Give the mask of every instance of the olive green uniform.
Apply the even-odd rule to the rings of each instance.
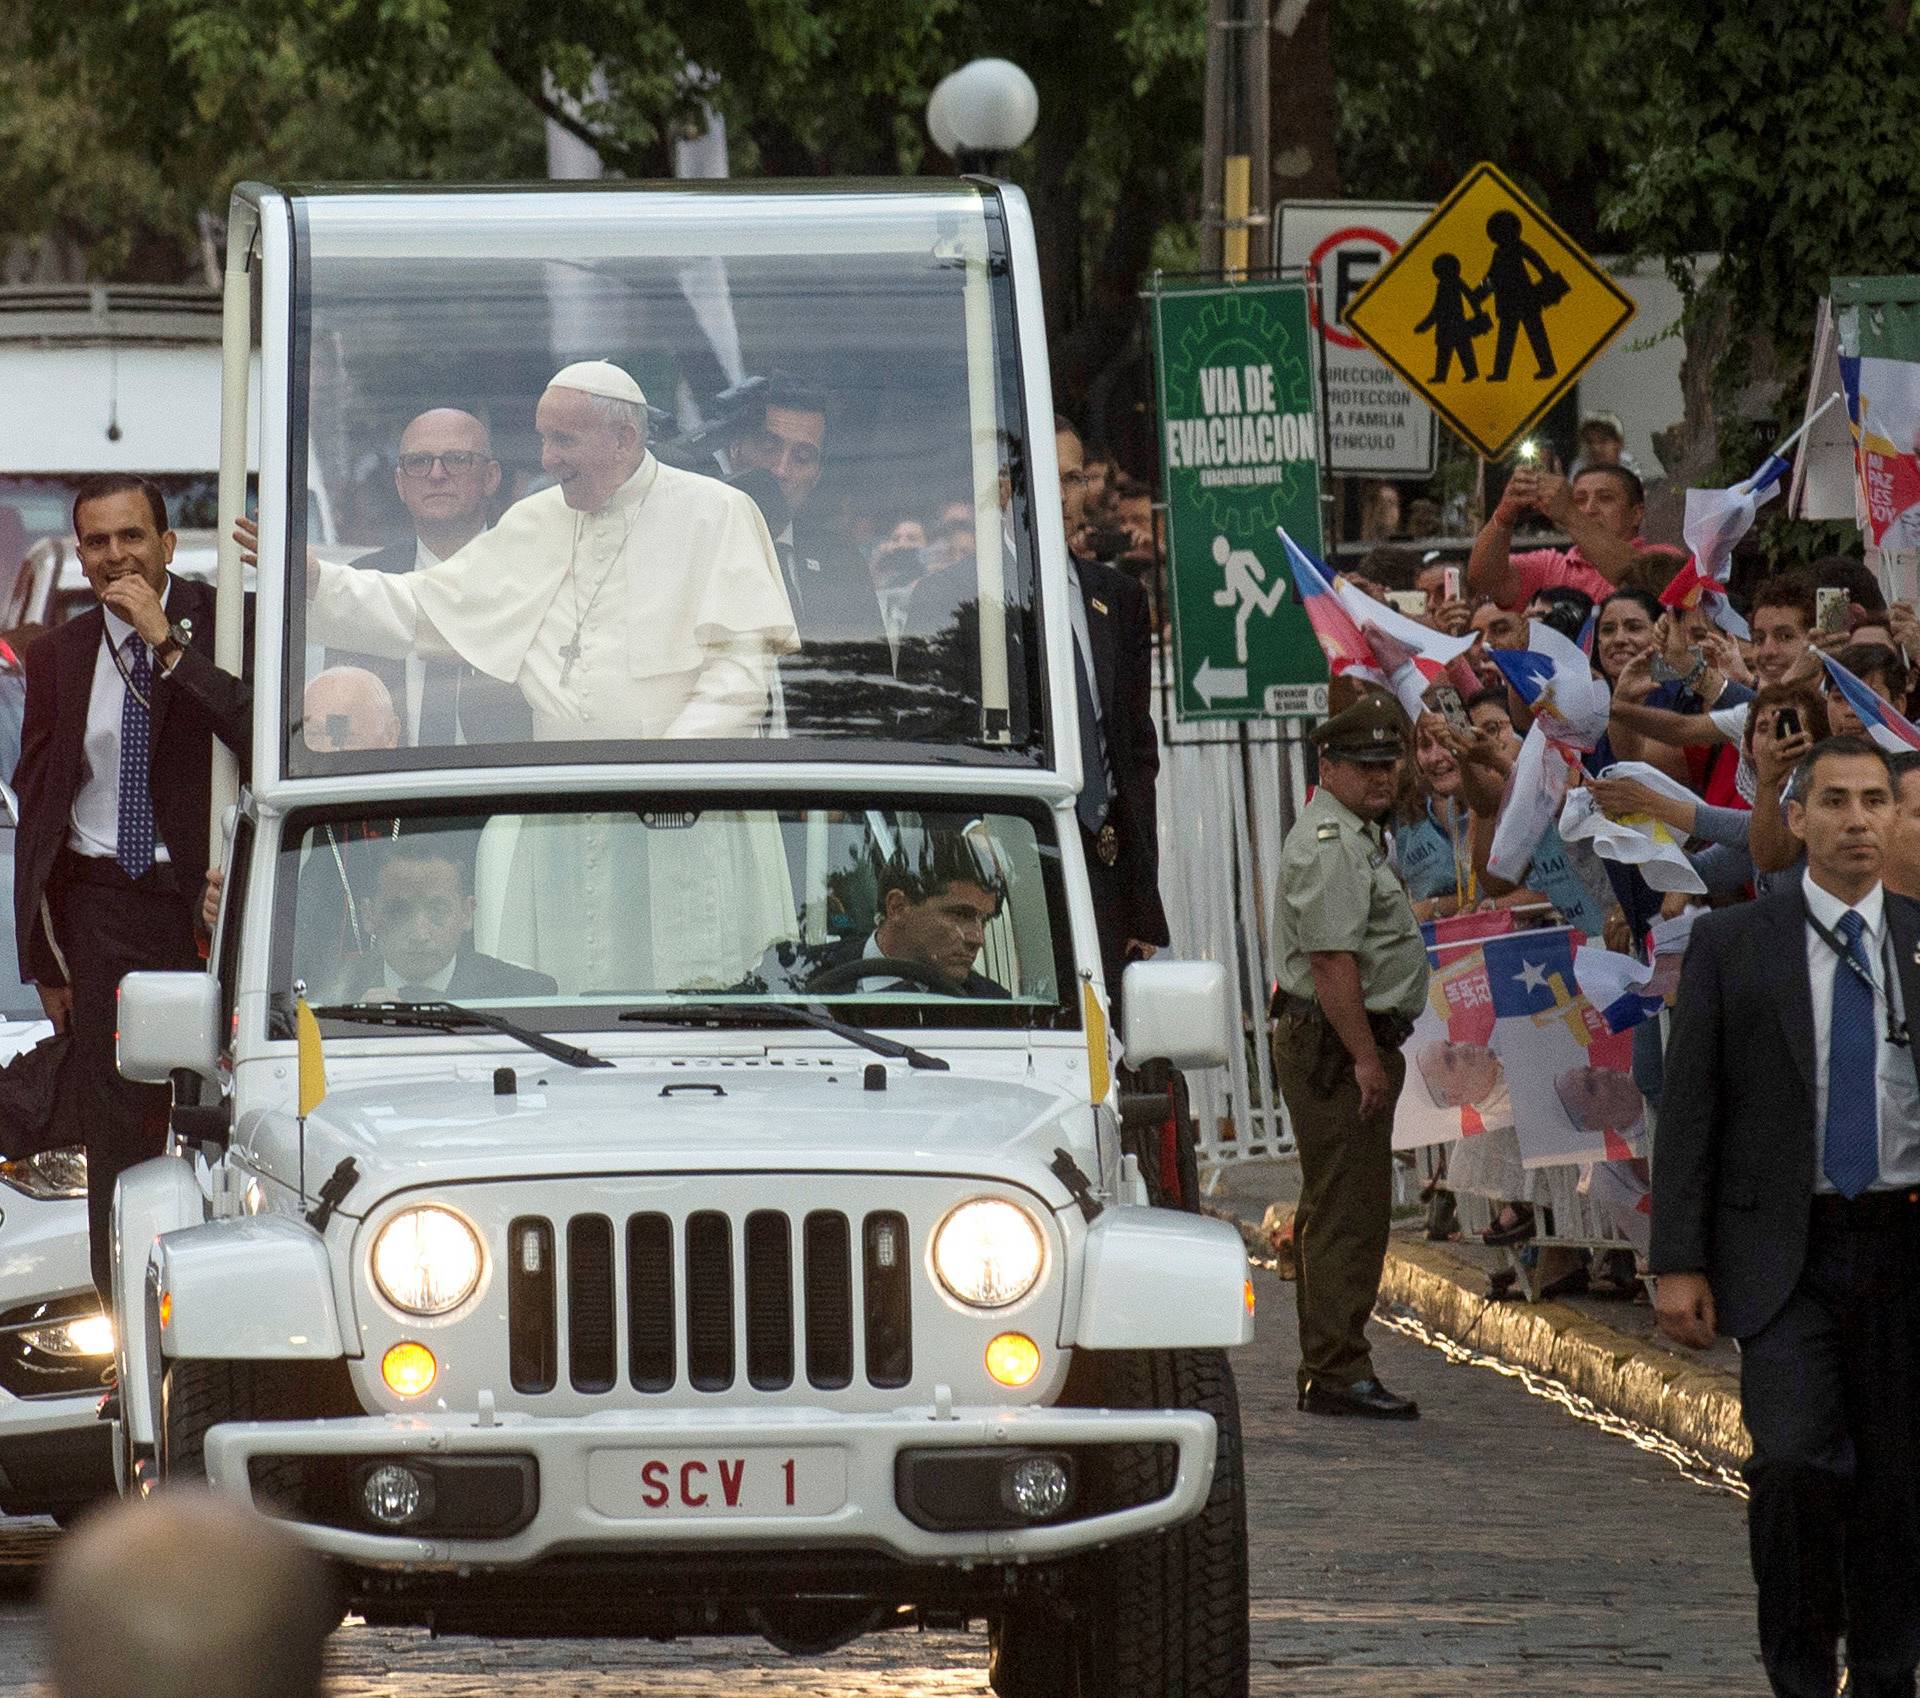
[[[1302,1189],[1294,1226],[1302,1390],[1311,1379],[1343,1385],[1374,1377],[1364,1327],[1377,1298],[1390,1226],[1393,1110],[1406,1074],[1400,1049],[1426,996],[1429,972],[1426,950],[1406,892],[1390,863],[1380,826],[1363,820],[1321,787],[1286,838],[1273,912],[1273,953],[1278,969],[1274,1063],[1301,1159]],[[1318,951],[1355,955],[1363,997],[1390,1087],[1388,1103],[1372,1115],[1362,1116],[1351,1055],[1319,1008],[1308,955]]]

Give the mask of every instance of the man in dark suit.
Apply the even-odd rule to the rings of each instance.
[[[973,968],[985,944],[985,927],[998,913],[1004,898],[1004,881],[989,852],[974,843],[958,819],[950,824],[925,824],[912,844],[904,840],[876,867],[876,916],[872,933],[843,940],[825,959],[826,968],[876,958],[921,964],[974,997],[1007,998],[1009,989]],[[938,986],[883,969],[852,983],[861,992],[937,990]]]
[[[109,1292],[108,1223],[114,1183],[122,1170],[162,1151],[169,1105],[168,1089],[123,1081],[114,1062],[116,992],[121,976],[136,969],[195,969],[201,964],[192,928],[208,856],[212,739],[216,736],[247,762],[251,688],[213,664],[215,597],[212,587],[169,575],[175,543],[161,493],[142,478],[109,474],[83,482],[73,504],[79,558],[100,605],[37,640],[26,656],[27,696],[16,785],[21,807],[13,892],[22,977],[35,983],[50,1020],[74,1039],[67,1064],[88,1130],[89,1208],[95,1278],[103,1294]]]
[[[1158,886],[1156,786],[1159,763],[1157,736],[1151,713],[1152,619],[1147,594],[1133,577],[1110,566],[1069,553],[1075,601],[1068,608],[1073,620],[1083,777],[1077,804],[1109,999],[1118,1014],[1123,969],[1128,961],[1149,958],[1171,938]],[[1086,497],[1084,449],[1071,422],[1056,418],[1056,445],[1060,471],[1062,516],[1070,546],[1082,530]]]
[[[782,661],[780,674],[787,724],[795,731],[845,729],[849,722],[882,715],[876,692],[890,691],[891,657],[878,592],[866,561],[850,539],[814,502],[825,464],[829,420],[825,395],[777,374],[729,450],[734,478],[760,501],[774,542],[801,644],[800,654]],[[771,481],[778,496],[756,487],[755,473]]]
[[[554,978],[479,952],[470,943],[476,902],[471,889],[471,858],[446,842],[443,833],[416,836],[398,835],[381,854],[370,915],[373,943],[350,978],[349,1000],[393,998],[404,1001],[539,998],[556,994]]]
[[[1682,1343],[1701,1349],[1720,1331],[1740,1341],[1743,1411],[1753,1442],[1749,1520],[1763,1662],[1779,1698],[1833,1698],[1839,1638],[1845,1636],[1852,1698],[1912,1698],[1920,1644],[1920,1094],[1908,1021],[1920,1005],[1920,905],[1881,885],[1882,843],[1893,821],[1893,790],[1886,756],[1865,740],[1833,737],[1815,747],[1794,774],[1786,816],[1808,857],[1803,879],[1754,903],[1704,916],[1692,935],[1673,1018],[1653,1167],[1652,1267],[1659,1324]]]
[[[456,408],[436,408],[416,416],[401,433],[394,486],[413,523],[415,537],[363,555],[353,563],[361,569],[403,574],[429,567],[453,555],[487,528],[488,503],[500,487],[502,469],[492,454],[488,428],[482,420]],[[453,658],[386,658],[330,649],[328,666],[347,664],[372,672],[386,687],[401,718],[402,742],[407,747],[530,741],[532,719],[521,692]]]

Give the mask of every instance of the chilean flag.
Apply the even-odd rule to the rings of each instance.
[[[1411,720],[1428,710],[1424,693],[1435,683],[1450,677],[1464,698],[1474,693],[1479,681],[1467,670],[1463,677],[1459,666],[1474,637],[1454,638],[1379,602],[1342,578],[1328,579],[1324,565],[1298,546],[1283,528],[1277,528],[1293,573],[1298,596],[1335,675],[1352,671],[1389,686]],[[1368,658],[1359,664],[1348,658],[1355,644]]]
[[[1298,599],[1325,654],[1331,674],[1337,677],[1350,672],[1383,684],[1387,679],[1378,659],[1328,579],[1324,566],[1293,541],[1284,528],[1276,527],[1293,575]]]
[[[1920,730],[1855,675],[1830,656],[1822,656],[1829,675],[1876,745],[1889,753],[1920,751]]]
[[[1776,451],[1748,478],[1725,489],[1689,489],[1686,494],[1683,533],[1692,556],[1661,596],[1662,604],[1682,609],[1703,603],[1716,624],[1742,640],[1751,635],[1748,626],[1725,597],[1733,549],[1752,526],[1757,508],[1777,494],[1791,461]]]

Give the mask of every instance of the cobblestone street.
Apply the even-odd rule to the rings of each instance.
[[[1292,1291],[1261,1272],[1260,1342],[1238,1356],[1249,1455],[1255,1694],[1340,1698],[1707,1698],[1745,1698],[1765,1692],[1755,1653],[1742,1504],[1487,1368],[1451,1362],[1438,1350],[1383,1330],[1377,1354],[1383,1379],[1421,1399],[1426,1418],[1408,1427],[1308,1420],[1292,1411]],[[537,1643],[443,1639],[350,1624],[335,1639],[332,1691],[340,1698],[530,1698],[537,1694],[750,1694],[767,1698],[937,1698],[984,1693],[985,1635],[894,1636],[868,1640],[831,1657],[797,1663],[753,1641],[701,1642],[670,1647],[613,1641]],[[49,1523],[0,1522],[0,1693],[35,1693],[39,1650],[29,1601],[35,1574],[55,1536]]]

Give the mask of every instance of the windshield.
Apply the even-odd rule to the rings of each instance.
[[[1050,814],[986,810],[942,799],[938,812],[832,798],[765,808],[653,800],[606,811],[413,812],[375,818],[305,814],[288,821],[281,856],[276,936],[276,1032],[298,986],[313,1006],[441,1001],[512,1012],[514,1019],[546,1030],[610,1029],[623,1013],[668,1012],[675,1003],[825,1005],[848,1020],[887,1025],[1076,1025],[1068,922]]]
[[[338,521],[337,547],[306,554],[311,537],[291,537],[287,771],[295,776],[427,766],[711,757],[718,742],[741,754],[838,754],[853,739],[898,759],[1040,760],[1033,554],[1005,246],[996,206],[968,185],[911,193],[605,192],[307,197],[296,202],[303,309],[295,315],[294,454]]]

